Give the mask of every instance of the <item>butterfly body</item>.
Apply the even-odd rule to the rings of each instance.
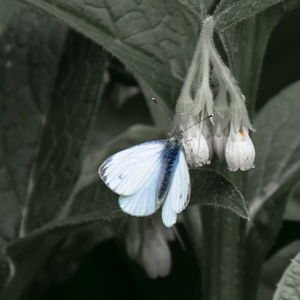
[[[113,155],[103,162],[99,169],[99,173],[100,177],[111,190],[120,195],[119,200],[119,204],[122,210],[127,213],[134,216],[147,216],[152,214],[162,206],[162,219],[164,224],[169,227],[176,223],[177,216],[186,206],[190,197],[190,179],[186,160],[181,141],[181,133],[168,140],[161,140],[148,142],[134,146],[119,152]]]
[[[174,173],[175,170],[178,164],[179,157],[181,148],[181,144],[176,141],[168,140],[167,139],[165,148],[162,154],[162,159],[165,163],[165,165],[163,169],[161,174],[160,185],[158,191],[158,201],[164,200],[163,199],[165,195],[168,190],[170,183],[172,180]]]

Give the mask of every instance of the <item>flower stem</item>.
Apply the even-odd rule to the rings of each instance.
[[[203,245],[202,260],[204,264],[202,271],[204,299],[207,300],[222,300],[226,299],[235,300],[242,300],[242,284],[240,279],[242,274],[241,263],[242,245],[241,247],[242,226],[241,219],[232,213],[226,210],[207,207],[201,209],[203,228]]]

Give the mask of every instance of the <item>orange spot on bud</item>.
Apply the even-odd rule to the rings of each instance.
[[[243,130],[240,129],[239,132],[242,136],[245,136],[245,132],[244,134]]]

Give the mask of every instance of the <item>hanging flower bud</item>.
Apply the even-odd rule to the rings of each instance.
[[[191,116],[190,115],[188,121],[185,126],[181,125],[184,131],[183,144],[188,164],[193,167],[200,167],[205,164],[209,164],[210,162],[209,158],[210,154],[209,147],[207,141],[205,137],[202,133],[203,129],[203,123],[195,124],[197,123],[196,119]],[[207,134],[210,132],[208,130]]]
[[[171,231],[169,229],[163,228],[162,224],[161,226],[148,226],[144,228],[144,235],[143,244],[141,249],[141,253],[140,262],[144,268],[149,277],[154,279],[158,277],[163,277],[167,276],[170,272],[171,268],[171,252],[168,243],[168,235],[164,235],[165,230]],[[172,239],[174,238],[172,235]]]
[[[239,169],[243,171],[247,170],[254,167],[255,151],[254,146],[249,135],[248,129],[243,127],[234,131],[233,127],[232,125],[230,131],[226,145],[225,152],[226,161],[228,165],[228,169],[231,171],[235,171]]]
[[[128,256],[139,263],[144,269],[148,276],[151,278],[163,277],[168,275],[171,269],[171,253],[168,242],[175,240],[175,235],[173,229],[167,228],[162,224],[160,218],[154,216],[147,219],[143,219],[129,218],[126,231],[126,248]]]

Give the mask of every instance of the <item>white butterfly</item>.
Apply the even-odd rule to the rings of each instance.
[[[160,140],[143,143],[129,148],[113,155],[106,159],[98,169],[100,177],[111,190],[120,195],[119,200],[119,204],[122,210],[126,213],[133,216],[147,216],[152,214],[162,206],[162,220],[165,226],[170,227],[176,223],[177,216],[187,205],[189,201],[191,189],[190,184],[190,178],[186,159],[182,144],[182,132],[178,132],[175,137],[168,140]]]

